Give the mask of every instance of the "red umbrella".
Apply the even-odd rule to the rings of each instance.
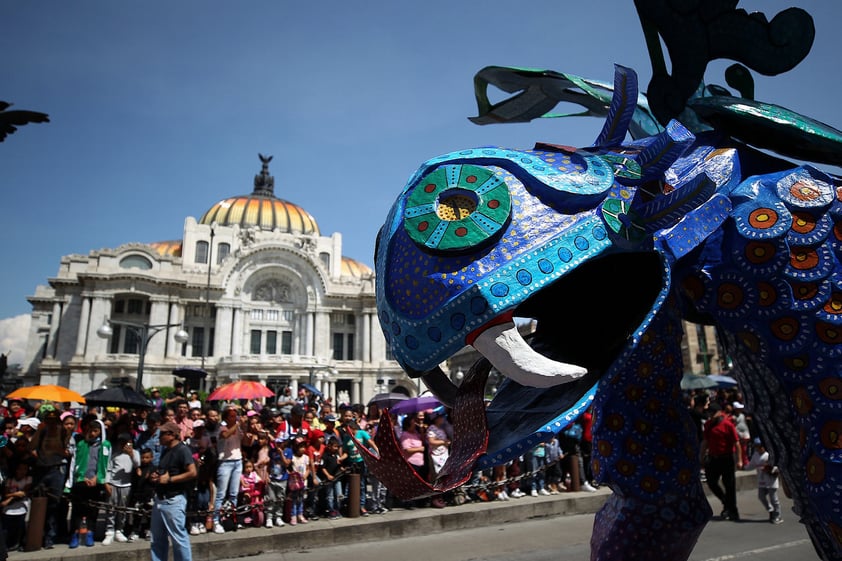
[[[271,397],[275,395],[273,391],[260,382],[254,381],[237,381],[219,387],[209,395],[207,399],[211,401],[218,400],[256,399],[266,397]]]

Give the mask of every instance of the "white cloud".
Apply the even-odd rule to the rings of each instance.
[[[9,365],[23,363],[26,348],[31,316],[27,314],[22,314],[10,318],[0,319],[0,353],[9,354],[8,359]]]

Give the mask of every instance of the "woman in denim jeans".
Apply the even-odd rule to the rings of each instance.
[[[214,533],[221,534],[226,532],[219,522],[219,512],[226,499],[236,506],[240,485],[240,479],[242,472],[242,446],[247,437],[236,409],[231,406],[224,410],[218,442],[219,458],[216,481],[216,493],[213,513]],[[250,441],[244,444],[249,445]]]

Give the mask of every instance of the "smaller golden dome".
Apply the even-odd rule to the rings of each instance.
[[[350,258],[343,256],[341,262],[341,276],[348,276],[356,278],[361,278],[373,274],[372,269],[360,262]]]

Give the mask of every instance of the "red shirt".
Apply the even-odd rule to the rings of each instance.
[[[705,423],[704,432],[704,437],[707,444],[709,455],[714,457],[732,454],[735,450],[735,446],[739,439],[736,429],[732,422],[725,415],[718,414]]]

